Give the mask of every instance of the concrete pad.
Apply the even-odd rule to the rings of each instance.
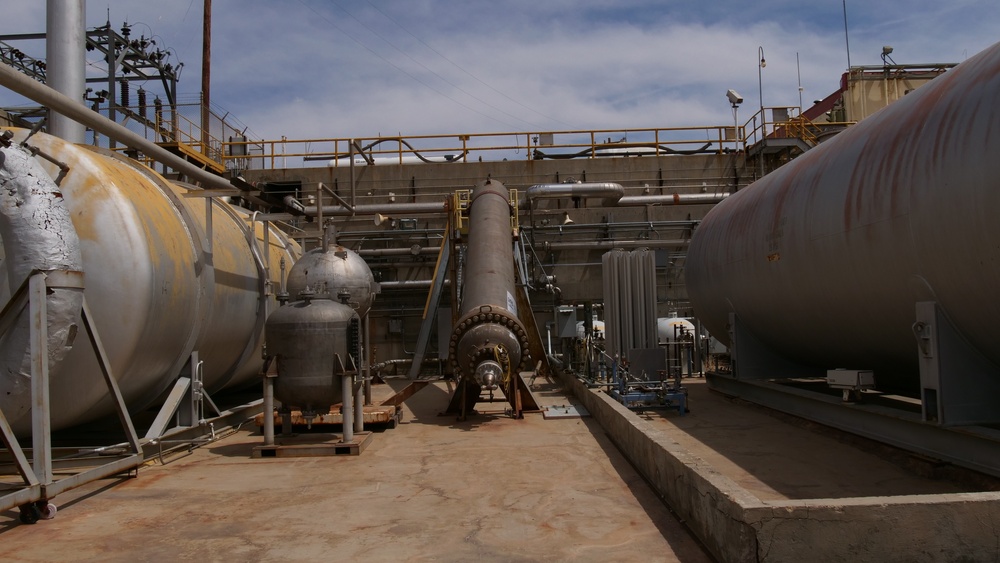
[[[451,397],[446,383],[429,384],[404,404],[403,421],[396,429],[376,433],[372,444],[361,456],[250,459],[252,449],[263,441],[260,435],[243,430],[170,463],[142,468],[137,478],[96,482],[56,498],[57,518],[29,526],[18,524],[16,511],[0,512],[0,560],[99,560],[104,561],[191,560],[205,561],[342,560],[538,561],[543,560],[710,561],[703,549],[606,437],[602,428],[592,419],[545,420],[537,413],[518,421],[500,414],[479,415],[464,422],[438,415]]]

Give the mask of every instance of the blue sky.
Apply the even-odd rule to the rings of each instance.
[[[842,0],[800,1],[776,0],[746,1],[471,0],[452,2],[437,0],[214,0],[212,98],[218,111],[236,116],[257,139],[439,134],[581,129],[617,129],[730,124],[733,117],[724,94],[731,87],[746,98],[740,117],[749,117],[762,90],[764,105],[798,105],[800,74],[805,105],[834,91],[847,64]],[[846,0],[852,65],[880,65],[882,45],[891,45],[896,63],[959,62],[1000,40],[1000,3],[995,0],[894,0],[872,1]],[[87,27],[129,21],[136,34],[152,35],[184,65],[179,88],[181,100],[198,99],[201,52],[201,0],[90,0],[87,4]],[[0,35],[43,31],[46,5],[40,0],[5,0]],[[44,41],[21,46],[30,55],[44,58]],[[0,105],[22,105],[23,99],[0,91]],[[767,64],[758,77],[758,48],[763,48]],[[93,60],[90,72],[98,72],[102,64]]]

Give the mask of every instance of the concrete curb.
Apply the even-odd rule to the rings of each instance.
[[[717,559],[727,562],[802,561],[820,562],[861,561],[1000,561],[1000,492],[996,492],[833,499],[817,499],[764,502],[670,439],[668,435],[602,392],[591,389],[575,377],[562,374],[563,381],[626,456]]]

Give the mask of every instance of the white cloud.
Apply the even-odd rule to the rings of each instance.
[[[388,0],[355,3],[320,1],[214,0],[212,100],[247,124],[253,133],[266,139],[428,134],[553,129],[607,129],[728,124],[732,117],[723,93],[731,87],[741,92],[746,101],[739,115],[749,118],[762,90],[765,105],[797,105],[800,73],[805,105],[834,91],[847,64],[841,2],[804,3],[782,0],[685,3],[632,0],[610,4],[601,0],[539,2],[535,0],[445,2]],[[957,62],[992,44],[1000,20],[1000,5],[993,0],[971,0],[942,4],[928,0],[865,3],[848,1],[852,64],[878,64],[882,45],[892,44],[897,63]],[[139,0],[90,1],[87,26],[103,25],[109,8],[116,29],[124,18],[135,24],[133,33],[153,34],[185,64],[180,91],[195,96],[200,87],[201,1],[147,3]],[[42,31],[45,4],[36,0],[7,0],[0,33]],[[758,77],[758,47],[763,47],[767,64]]]

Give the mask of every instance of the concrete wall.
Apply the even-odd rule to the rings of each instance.
[[[603,392],[592,390],[576,378],[562,374],[563,381],[644,477],[720,562],[818,562],[869,561],[890,562],[1000,561],[1000,492],[837,499],[819,499],[763,502],[670,439],[669,435],[645,421]]]

